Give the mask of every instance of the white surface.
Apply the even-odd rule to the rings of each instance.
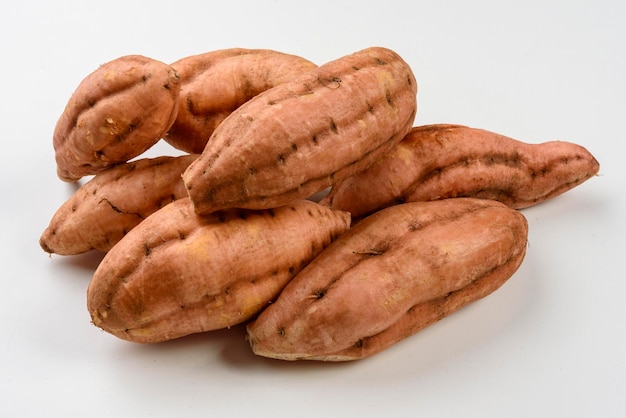
[[[118,1],[97,2],[43,1],[9,2],[0,16],[2,95],[1,105],[3,161],[0,167],[2,287],[0,294],[0,417],[179,417],[234,416],[315,417],[327,416],[520,417],[626,417],[626,329],[625,280],[626,218],[623,120],[626,109],[626,3],[619,1],[405,1],[293,2],[281,1],[213,2],[159,1],[146,2]],[[187,55],[234,46],[268,48],[297,54],[321,63],[374,44],[396,49],[412,66],[419,83],[417,124],[448,122],[488,129],[529,142],[560,138],[586,146],[601,162],[601,175],[556,199],[524,211],[530,223],[529,252],[520,270],[498,292],[370,359],[346,364],[290,363],[257,358],[250,353],[241,327],[152,346],[136,345],[118,340],[90,325],[84,295],[98,256],[49,257],[38,247],[38,238],[58,206],[72,194],[73,187],[56,179],[51,137],[55,122],[76,85],[98,65],[124,54],[137,53],[170,62]],[[173,152],[163,143],[148,152],[155,155]]]

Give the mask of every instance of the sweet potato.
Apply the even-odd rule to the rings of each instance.
[[[138,156],[162,138],[173,123],[178,111],[178,98],[180,91],[180,80],[178,74],[169,65],[154,59],[137,55],[128,55],[113,60],[99,67],[81,82],[69,100],[55,127],[53,138],[58,177],[65,181],[72,182]]]
[[[253,97],[270,88],[285,82],[304,72],[316,68],[315,64],[301,57],[267,49],[255,49],[231,48],[185,57],[171,64],[181,76],[181,90],[179,98],[179,109],[176,119],[165,137],[166,141],[176,148],[191,153],[201,153],[215,128],[234,110]]]
[[[310,360],[343,361],[361,359],[375,354],[472,302],[493,292],[514,274],[525,256],[528,229],[526,220],[520,212],[495,201],[469,198],[459,198],[430,202],[416,202],[393,206],[380,211],[359,222],[327,248],[298,274],[283,290],[277,300],[246,327],[253,352],[262,356],[287,360]]]
[[[131,231],[108,252],[96,270],[88,288],[87,303],[93,324],[122,339],[137,342],[159,342],[195,333],[228,327],[247,320],[273,301],[285,284],[313,258],[337,237],[349,229],[350,217],[346,212],[335,211],[311,201],[303,200],[278,208],[260,211],[236,210],[218,212],[204,216],[196,215],[188,198],[182,198],[164,207],[151,215]]]
[[[217,127],[201,156],[189,166],[182,176],[197,213],[201,214],[234,207],[258,209],[275,207],[315,194],[336,182],[363,169],[384,154],[401,140],[412,126],[417,107],[417,84],[410,67],[397,53],[385,48],[372,47],[344,56],[257,95],[238,108]]]
[[[192,154],[175,157],[164,156],[155,158],[146,158],[120,164],[96,174],[93,178],[79,188],[54,214],[49,224],[40,237],[40,245],[46,252],[64,255],[73,255],[95,250],[106,252],[127,233],[149,215],[170,202],[187,196],[181,177],[182,173],[197,156]]]
[[[319,202],[334,208],[351,212],[353,218],[359,218],[385,207],[402,202],[425,201],[457,197],[472,197],[498,200],[515,209],[520,209],[534,205],[561,194],[577,186],[598,173],[600,164],[584,147],[570,142],[554,141],[537,144],[526,143],[489,131],[458,125],[435,124],[412,128],[405,138],[389,153],[365,170],[333,186],[328,194]]]

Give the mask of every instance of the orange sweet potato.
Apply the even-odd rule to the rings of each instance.
[[[182,176],[197,213],[206,213],[234,207],[260,209],[283,205],[295,200],[308,197],[363,169],[384,154],[401,140],[412,126],[417,107],[417,84],[410,66],[395,52],[384,48],[372,47],[344,56],[257,95],[231,113],[216,129],[200,157],[190,165]]]
[[[117,58],[101,66],[83,80],[72,95],[56,125],[53,138],[58,177],[65,181],[74,182],[84,176],[94,174],[113,165],[127,161],[141,154],[162,138],[173,123],[178,110],[178,98],[180,91],[180,78],[171,66],[154,59],[137,55],[130,55]]]
[[[361,359],[375,354],[472,302],[493,292],[511,277],[520,265],[525,255],[528,228],[526,220],[520,212],[496,201],[467,198],[457,198],[438,201],[406,203],[384,209],[359,222],[327,248],[298,274],[283,290],[277,300],[247,326],[249,340],[254,353],[262,356],[287,360],[310,360],[343,361]]]
[[[170,202],[187,196],[181,177],[182,173],[198,155],[185,155],[176,157],[165,156],[154,158],[146,158],[120,164],[96,174],[93,178],[79,188],[54,214],[49,224],[40,237],[40,245],[46,252],[64,255],[73,255],[95,250],[106,252],[127,233],[149,215]]]
[[[216,127],[234,110],[253,97],[270,88],[285,82],[300,74],[315,68],[315,64],[301,57],[267,49],[229,48],[185,57],[171,64],[181,76],[181,85],[177,117],[165,137],[166,141],[176,148],[191,153],[201,153]]]
[[[286,206],[261,211],[237,210],[218,212],[205,216],[196,215],[188,198],[182,198],[164,207],[151,215],[131,231],[108,252],[96,270],[88,288],[87,303],[93,324],[118,337],[133,342],[159,342],[194,333],[228,327],[249,319],[274,300],[286,283],[312,259],[336,238],[349,229],[350,217],[348,213],[333,210],[308,200],[298,201]]]
[[[425,201],[457,197],[472,197],[498,200],[515,209],[529,207],[561,194],[577,186],[598,173],[599,163],[590,152],[580,145],[563,141],[553,141],[537,144],[526,143],[489,131],[458,125],[437,124],[414,127],[400,143],[386,155],[365,170],[333,186],[328,194],[319,202],[334,208],[351,212],[353,218],[359,218],[385,207],[402,202]]]

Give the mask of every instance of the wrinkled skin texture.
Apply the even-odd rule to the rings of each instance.
[[[263,311],[247,328],[249,341],[254,352],[262,356],[286,360],[348,361],[364,358],[375,354],[472,302],[493,292],[514,274],[524,258],[528,231],[527,221],[521,213],[498,202],[482,199],[459,198],[430,202],[416,202],[393,206],[376,213],[358,223],[325,250],[288,284],[274,303]]]
[[[201,153],[214,130],[227,116],[244,103],[260,93],[289,80],[316,67],[314,63],[298,56],[265,49],[254,49],[232,48],[185,57],[171,64],[181,76],[181,88],[178,113],[176,119],[164,139],[174,147],[189,153]]]
[[[537,204],[566,192],[597,174],[599,170],[599,163],[584,147],[570,142],[554,141],[537,144],[526,143],[489,131],[458,125],[439,124],[414,127],[400,143],[386,155],[365,170],[333,186],[328,194],[320,202],[334,208],[351,212],[353,218],[359,218],[385,207],[404,202],[425,201],[458,197],[474,197],[500,201],[515,209],[520,209]]]
[[[298,199],[308,197],[363,169],[384,154],[402,139],[411,127],[417,110],[417,84],[411,69],[396,52],[383,48],[369,48],[327,63],[311,71],[259,94],[238,108],[217,127],[202,154],[182,175],[197,214],[235,207],[257,209],[279,206]]]
[[[72,182],[138,156],[160,140],[174,122],[178,109],[178,98],[180,91],[180,78],[171,66],[154,59],[137,55],[130,55],[117,58],[101,66],[82,81],[72,95],[56,125],[53,136],[58,178]]]
[[[188,198],[182,198],[164,207],[150,216],[131,231],[106,254],[93,276],[87,292],[87,303],[93,324],[120,338],[134,342],[153,343],[169,340],[194,333],[225,328],[248,320],[273,301],[288,281],[330,243],[350,228],[350,217],[348,213],[335,211],[311,201],[303,200],[278,208],[261,211],[237,210],[221,212],[202,217],[196,215]]]
[[[155,211],[173,201],[187,196],[181,177],[182,173],[198,155],[185,155],[176,157],[168,157],[146,158],[120,164],[99,173],[79,188],[54,214],[49,224],[40,237],[40,245],[44,251],[61,255],[74,255],[93,250],[106,252],[134,227]]]

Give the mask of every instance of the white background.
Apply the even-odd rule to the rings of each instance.
[[[626,88],[626,3],[617,0],[435,1],[317,1],[302,3],[283,1],[210,2],[190,1],[24,1],[4,4],[0,17],[2,156],[0,188],[0,255],[2,262],[0,301],[0,417],[198,417],[202,416],[343,417],[626,417],[626,270],[626,176],[624,168]],[[84,77],[106,61],[134,52],[170,63],[184,56],[229,47],[267,48],[300,55],[320,64],[374,44],[397,50],[413,68],[419,84],[417,124],[457,123],[490,130],[532,143],[559,138],[586,146],[601,163],[600,175],[557,198],[523,212],[531,224],[527,256],[520,270],[499,291],[368,360],[341,364],[280,362],[253,356],[240,327],[151,346],[123,342],[90,325],[84,292],[100,256],[50,257],[38,247],[38,239],[56,209],[75,189],[56,178],[51,131],[74,89]],[[148,156],[175,153],[162,143],[149,151]]]

